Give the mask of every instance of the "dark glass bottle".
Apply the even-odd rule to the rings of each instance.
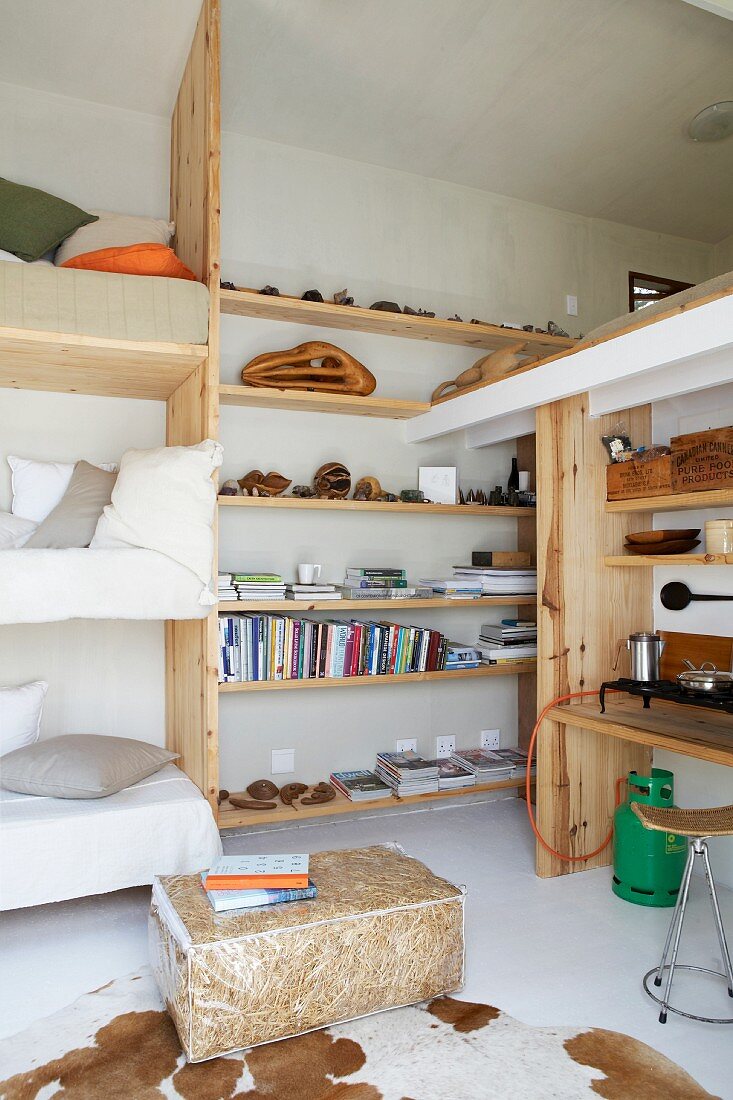
[[[508,491],[518,491],[519,483],[518,461],[516,457],[512,457],[511,471],[509,476],[507,485]]]

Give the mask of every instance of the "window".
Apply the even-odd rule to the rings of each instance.
[[[629,272],[629,311],[636,312],[651,304],[695,285],[673,280],[647,275],[637,272]]]

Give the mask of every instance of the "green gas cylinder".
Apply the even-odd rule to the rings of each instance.
[[[617,896],[635,904],[653,907],[673,906],[677,899],[687,855],[688,839],[676,834],[645,829],[630,807],[632,802],[668,808],[673,806],[673,773],[666,770],[653,768],[650,776],[642,776],[632,770],[628,775],[626,800],[617,807],[614,816],[614,871],[612,889]]]

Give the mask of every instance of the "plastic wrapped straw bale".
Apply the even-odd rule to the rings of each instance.
[[[214,913],[196,875],[159,878],[154,884],[149,922],[151,957],[155,976],[189,1061],[199,1061],[379,1011],[425,1000],[460,989],[464,977],[464,890],[440,878],[394,845],[324,852],[311,856],[309,873],[318,890],[318,898],[231,913]]]

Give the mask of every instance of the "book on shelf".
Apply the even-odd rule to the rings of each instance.
[[[304,595],[311,594],[332,593],[337,590],[337,585],[326,583],[320,583],[304,584],[297,582],[287,582],[285,586],[288,593],[301,593]]]
[[[240,584],[255,584],[259,585],[266,584],[270,584],[283,585],[283,580],[280,574],[263,572],[234,572],[231,575],[232,582]]]
[[[308,873],[309,858],[307,854],[279,854],[277,855],[245,855],[221,856],[207,871],[204,878],[204,886],[206,890],[291,889],[303,889],[309,886]]]
[[[480,644],[477,650],[483,663],[496,664],[535,659],[538,653],[537,643],[526,645],[516,645],[500,647],[485,646]]]
[[[449,758],[440,758],[429,762],[437,765],[439,773],[438,778],[438,790],[446,790],[474,786],[476,782],[476,776],[470,769]]]
[[[375,772],[364,769],[331,773],[330,782],[339,792],[350,800],[356,802],[366,802],[391,796],[392,790]]]
[[[472,596],[478,598],[484,593],[481,583],[469,578],[463,579],[453,577],[451,578],[443,578],[421,579],[420,584],[429,587],[438,595],[447,596],[451,595],[464,598]]]
[[[480,666],[482,658],[478,649],[474,646],[468,646],[462,643],[448,642],[447,653],[445,667],[448,671],[453,670],[477,668]]]
[[[383,567],[347,567],[346,572],[347,577],[361,577],[366,578],[379,577],[390,577],[398,579],[406,579],[406,571],[402,569]]]
[[[501,624],[484,623],[480,629],[480,636],[482,640],[493,642],[504,645],[519,643],[537,638],[537,628],[536,623],[527,622],[514,626],[508,626]]]
[[[402,587],[376,586],[355,587],[345,584],[341,586],[341,593],[344,599],[353,600],[361,599],[365,600],[392,599],[396,600],[430,598],[433,594],[432,589],[424,586],[410,586]]]
[[[492,751],[479,748],[455,750],[451,755],[451,759],[470,770],[476,777],[477,782],[506,778],[510,777],[513,765],[509,764]]]
[[[206,895],[214,911],[218,913],[235,912],[246,909],[303,900],[310,900],[317,897],[317,889],[313,882],[309,879],[307,887],[291,889],[287,888],[269,889],[264,888],[241,890],[208,890],[204,887]],[[202,876],[202,886],[206,877],[205,872]]]
[[[356,589],[371,590],[387,588],[398,590],[403,590],[408,587],[406,578],[389,576],[372,576],[368,577],[352,576],[347,574],[343,585]]]

